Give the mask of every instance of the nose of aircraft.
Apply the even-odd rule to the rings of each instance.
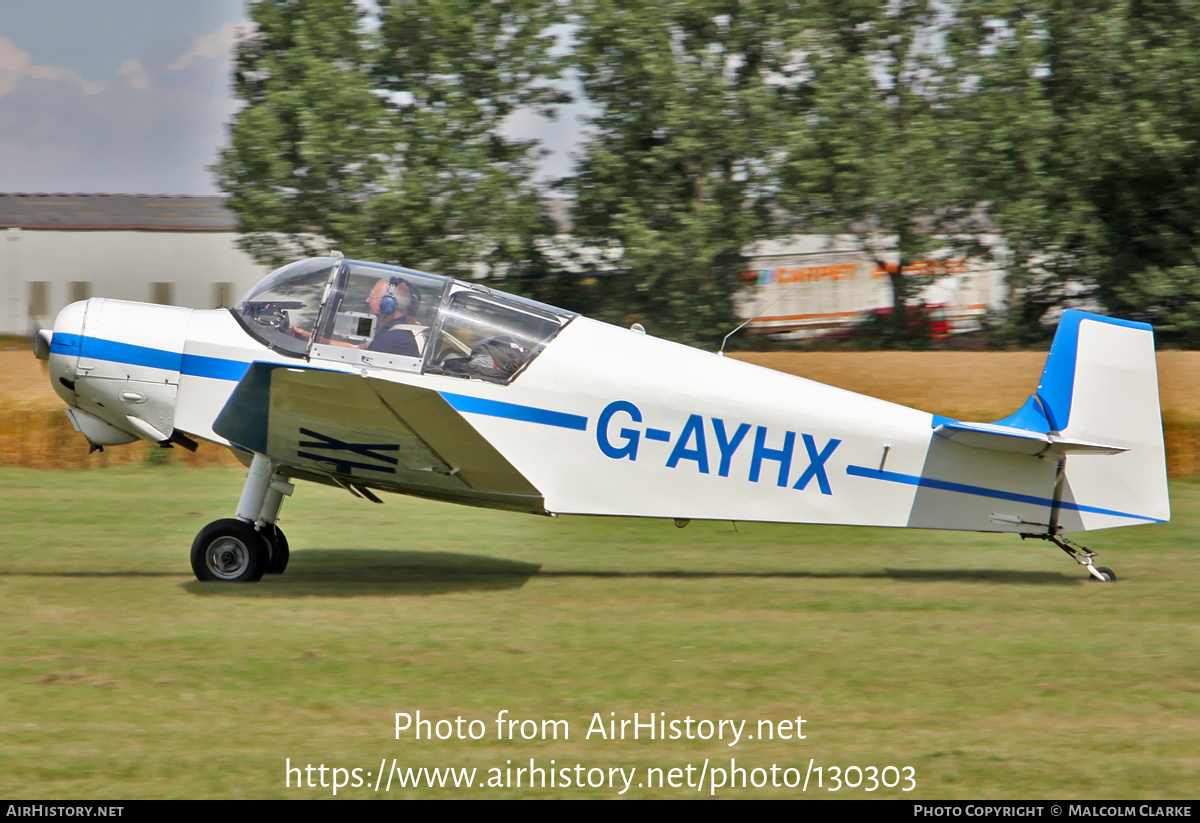
[[[58,315],[47,347],[44,335],[39,334],[48,362],[53,389],[71,407],[67,412],[75,426],[95,448],[126,443],[138,438],[159,444],[171,439],[184,338],[191,310],[97,298],[69,305]]]
[[[40,330],[35,346],[38,356],[49,361],[50,378],[55,392],[70,405],[76,405],[76,395],[75,384],[87,305],[86,300],[68,305],[61,311],[55,321],[53,330]]]

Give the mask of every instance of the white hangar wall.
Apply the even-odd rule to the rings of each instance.
[[[49,323],[69,303],[92,296],[211,309],[234,301],[270,271],[236,247],[237,233],[229,232],[28,229],[15,227],[6,229],[3,247],[3,305],[0,309],[0,329],[5,334],[26,334],[35,317]]]

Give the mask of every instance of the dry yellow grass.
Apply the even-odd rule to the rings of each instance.
[[[992,415],[1003,417],[1019,408],[1036,387],[1045,358],[1044,352],[771,352],[736,355],[739,359],[841,388],[927,411],[960,418],[975,419]]]
[[[2,351],[0,355],[0,466],[59,469],[74,468],[93,468],[140,463],[155,460],[166,462],[183,462],[193,465],[241,465],[226,449],[203,443],[194,454],[179,448],[165,450],[140,442],[89,454],[86,441],[77,433],[64,413],[65,404],[52,389],[45,362],[37,360],[30,351]]]
[[[738,359],[916,408],[961,419],[984,421],[998,419],[1015,411],[1036,388],[1046,356],[1044,352],[773,352],[737,354]],[[151,448],[139,443],[87,456],[85,444],[61,411],[65,405],[52,390],[44,364],[27,351],[0,351],[0,465],[45,468],[81,468],[141,462],[150,459]],[[1168,446],[1168,468],[1172,477],[1190,476],[1200,470],[1200,352],[1166,351],[1158,354],[1159,382]],[[199,465],[231,464],[232,458],[222,449],[202,446],[194,456],[176,448],[165,456],[169,461],[180,460]]]
[[[14,409],[47,410],[61,409],[65,406],[62,401],[54,392],[49,381],[46,362],[36,359],[30,350],[0,351],[0,409],[6,413]]]
[[[738,359],[946,416],[978,420],[993,415],[1000,418],[1016,411],[1037,386],[1046,357],[1046,352],[783,352],[738,354]],[[1159,385],[1164,417],[1200,421],[1200,351],[1163,351],[1158,354]]]

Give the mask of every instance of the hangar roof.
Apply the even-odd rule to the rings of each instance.
[[[238,216],[225,206],[227,198],[220,196],[66,193],[0,193],[0,228],[85,230],[239,231]],[[570,200],[547,198],[544,202],[559,232],[569,232],[571,228]]]
[[[0,228],[84,230],[215,231],[238,231],[238,217],[225,206],[226,198],[219,196],[190,196],[101,194],[0,193]]]

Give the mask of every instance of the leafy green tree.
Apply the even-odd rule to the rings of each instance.
[[[654,334],[711,346],[736,325],[731,296],[740,285],[746,245],[766,231],[782,117],[786,54],[781,48],[780,30],[787,20],[789,2],[740,3],[735,0],[583,0],[570,4],[576,31],[571,63],[595,112],[585,135],[576,175],[566,184],[576,201],[574,223],[579,242],[601,248],[620,246],[622,274],[577,281],[591,310],[618,324],[641,320]]]
[[[553,114],[552,106],[568,99],[552,82],[560,72],[552,26],[562,21],[557,4],[543,0],[507,0],[501,3],[472,0],[412,0],[381,5],[378,58],[372,70],[376,88],[387,95],[398,135],[379,193],[368,205],[363,240],[370,254],[387,259],[403,257],[447,274],[470,277],[482,262],[494,273],[515,280],[540,276],[546,268],[537,239],[555,232],[542,204],[543,193],[536,183],[537,142],[503,137],[505,121],[520,110]]]
[[[1099,227],[1094,240],[1097,260],[1095,274],[1097,299],[1112,313],[1154,323],[1162,339],[1179,344],[1200,346],[1200,3],[1184,2],[1143,2],[1124,4],[1122,16],[1094,19],[1094,27],[1103,33],[1113,56],[1105,63],[1106,75],[1099,84],[1092,126],[1096,137],[1090,142],[1092,174],[1088,191]]]
[[[1115,314],[1154,322],[1167,341],[1200,344],[1200,0],[1133,0],[1079,4],[1062,0],[840,0],[739,2],[735,0],[514,0],[502,3],[420,0],[385,2],[370,16],[355,0],[256,0],[247,9],[255,28],[238,46],[234,82],[241,108],[214,171],[244,225],[243,245],[263,262],[279,262],[335,246],[350,254],[469,277],[488,271],[512,288],[621,323],[643,321],[657,334],[711,345],[736,324],[733,306],[750,242],[772,234],[801,230],[853,236],[889,275],[893,293],[891,344],[916,345],[904,311],[930,270],[913,264],[941,254],[979,254],[980,213],[1000,234],[1010,290],[1001,336],[1022,344],[1047,337],[1046,317],[1060,306],[1098,301]],[[563,188],[575,197],[576,242],[619,254],[619,263],[555,269],[544,256],[552,230],[535,177],[538,145],[504,136],[510,118],[564,101],[557,78],[574,71],[596,113],[583,139],[577,173]],[[552,48],[565,31],[575,40],[569,53]]]
[[[351,0],[306,0],[302,2],[255,2],[247,9],[255,29],[237,45],[234,73],[234,94],[244,105],[229,126],[229,141],[212,170],[243,225],[242,246],[262,263],[277,264],[296,257],[325,251],[329,243],[349,246],[355,237],[352,227],[360,221],[363,206],[380,174],[394,138],[386,105],[373,88],[369,72],[369,53],[363,42],[363,11]]]
[[[993,319],[992,335],[996,342],[1027,344],[1043,341],[1052,330],[1040,325],[1047,312],[1073,298],[1082,300],[1090,289],[1083,264],[1091,208],[1077,183],[1078,134],[1063,131],[1060,113],[1063,104],[1080,91],[1072,68],[1079,56],[1073,53],[1056,55],[1056,82],[1044,83],[1048,61],[1045,16],[1034,12],[1042,0],[1018,1],[993,10],[985,3],[964,3],[956,8],[956,23],[947,40],[947,50],[969,90],[960,124],[961,139],[968,150],[962,154],[960,172],[968,178],[976,198],[986,205],[988,217],[1004,239],[999,262],[1005,266],[1008,293],[1006,309]]]
[[[1048,0],[1013,0],[963,5],[957,10],[962,22],[954,52],[964,75],[971,78],[975,110],[970,121],[971,175],[1008,247],[1010,300],[1003,330],[1007,339],[1023,343],[1047,337],[1051,329],[1041,324],[1050,309],[1097,300],[1109,312],[1155,323],[1164,339],[1200,345],[1200,258],[1200,141],[1200,8],[1195,2],[1109,2],[1082,4]]]
[[[892,345],[922,345],[929,337],[919,325],[907,321],[906,307],[920,288],[943,270],[936,261],[967,253],[980,254],[977,199],[961,169],[967,149],[961,138],[964,94],[957,68],[946,52],[947,36],[955,21],[945,4],[924,0],[827,2],[809,5],[804,22],[787,41],[802,67],[795,90],[800,102],[783,149],[787,156],[782,181],[782,202],[794,228],[851,237],[889,277],[893,300],[890,329],[883,342]]]
[[[231,123],[229,143],[213,170],[244,225],[246,247],[261,261],[276,262],[333,245],[348,254],[470,278],[488,270],[494,275],[527,276],[541,265],[536,237],[552,231],[535,187],[536,155],[532,142],[505,138],[502,128],[515,111],[558,103],[563,96],[548,83],[556,69],[550,54],[559,11],[553,3],[531,0],[491,3],[451,0],[381,3],[377,17],[368,18],[355,0],[259,0],[248,7],[256,30],[238,46],[234,94],[246,104]]]

